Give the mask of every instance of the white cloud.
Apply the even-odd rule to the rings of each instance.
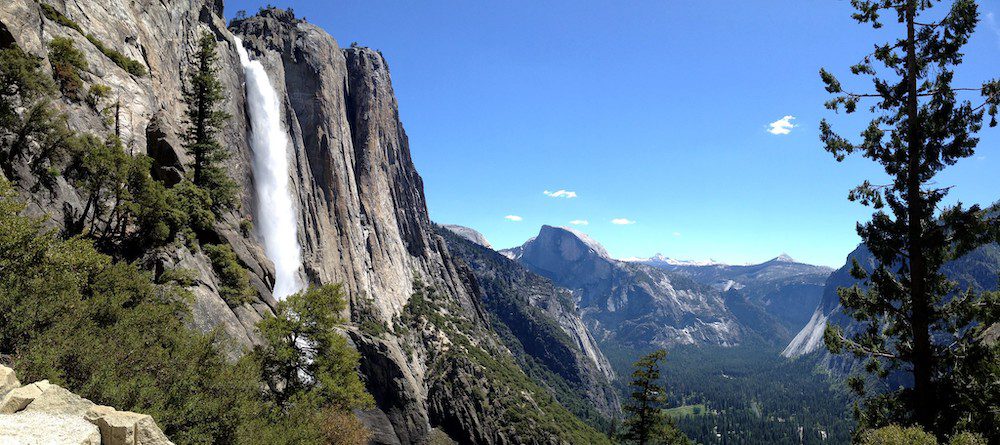
[[[671,234],[675,237],[680,237],[681,235],[681,233],[679,232],[674,232]]]
[[[998,39],[997,43],[1000,45],[1000,24],[998,24],[995,14],[992,12],[986,13],[986,21],[989,26],[992,30]]]
[[[547,190],[546,189],[543,193],[547,196],[554,198],[577,198],[577,193],[573,191],[569,191],[562,189],[559,190],[554,192]]]
[[[798,127],[790,122],[796,118],[790,115],[786,115],[780,119],[769,124],[768,132],[775,135],[785,135],[790,133],[793,128]]]
[[[507,220],[515,222],[519,222],[523,220],[524,219],[520,216],[516,215],[506,215],[504,218]]]
[[[576,219],[578,220],[574,220],[570,221],[570,224],[575,225],[589,225],[589,221],[587,220]]]
[[[635,221],[627,219],[628,218],[616,218],[611,220],[612,224],[619,225],[626,225],[635,224]]]

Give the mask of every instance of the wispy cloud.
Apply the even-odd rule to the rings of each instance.
[[[637,222],[626,218],[615,218],[611,220],[612,224],[619,225],[627,225],[634,224]]]
[[[786,115],[780,119],[769,124],[768,132],[775,135],[786,135],[790,133],[792,129],[797,126],[790,122],[796,118],[790,115]]]
[[[573,191],[569,191],[562,189],[554,192],[547,190],[543,192],[546,196],[553,198],[577,198],[577,193]]]
[[[994,13],[995,12],[990,12],[986,14],[986,21],[989,26],[997,37],[997,43],[1000,47],[1000,26]]]
[[[507,220],[515,222],[519,222],[523,220],[524,219],[520,216],[516,215],[506,215],[504,218]]]
[[[588,220],[576,219],[578,220],[574,220],[570,221],[570,224],[575,225],[589,225],[589,221]]]
[[[675,237],[680,237],[681,235],[681,233],[676,231],[671,234]]]

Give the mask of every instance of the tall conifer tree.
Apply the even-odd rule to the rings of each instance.
[[[881,29],[883,13],[897,23],[890,27],[900,35],[881,45],[851,69],[852,74],[871,77],[874,92],[850,92],[827,70],[819,71],[828,91],[836,96],[825,105],[830,109],[854,113],[860,100],[874,101],[868,110],[875,116],[856,143],[836,134],[825,120],[820,124],[821,140],[839,162],[855,152],[881,165],[891,181],[880,186],[867,181],[851,191],[848,198],[876,209],[871,221],[858,225],[857,231],[877,262],[873,271],[865,271],[856,262],[851,273],[866,285],[839,289],[841,303],[847,314],[859,322],[860,328],[849,333],[829,325],[824,341],[833,353],[848,351],[865,360],[866,370],[882,378],[901,371],[912,376],[912,385],[897,390],[868,391],[860,378],[851,379],[851,388],[866,398],[857,411],[862,429],[894,422],[919,425],[943,437],[957,427],[974,428],[992,414],[988,408],[976,414],[962,395],[984,379],[996,381],[996,375],[974,375],[977,367],[967,364],[969,357],[997,357],[976,338],[996,317],[984,309],[996,294],[962,291],[940,271],[945,263],[995,239],[997,222],[977,205],[966,208],[960,203],[943,209],[942,202],[951,187],[938,186],[934,177],[946,167],[974,154],[986,110],[990,113],[990,126],[995,126],[1000,82],[993,80],[974,88],[953,88],[954,69],[962,62],[962,50],[978,23],[977,4],[971,0],[955,0],[947,10],[933,10],[933,0],[853,0],[855,20]],[[964,92],[976,98],[959,99]]]
[[[227,174],[221,163],[230,157],[230,153],[217,141],[217,135],[230,115],[219,109],[220,102],[224,99],[222,85],[217,76],[217,69],[218,56],[216,52],[217,43],[212,35],[206,32],[199,38],[197,51],[195,52],[189,77],[184,93],[184,98],[187,104],[187,119],[189,125],[185,147],[192,160],[193,181],[195,185],[207,191],[212,199],[213,205],[217,210],[232,207],[235,203],[235,194],[236,184]]]
[[[625,431],[624,438],[630,442],[639,445],[664,444],[685,444],[690,442],[669,420],[663,412],[666,396],[665,388],[660,384],[661,374],[660,364],[666,356],[666,351],[661,349],[646,355],[633,364],[634,369],[631,376],[631,402],[624,407],[626,418],[624,422]]]

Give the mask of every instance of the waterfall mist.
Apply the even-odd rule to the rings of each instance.
[[[260,61],[250,60],[240,38],[236,38],[237,49],[245,75],[249,117],[251,122],[251,144],[253,152],[253,168],[257,205],[254,225],[262,239],[266,255],[273,262],[275,269],[274,297],[280,300],[303,289],[303,281],[299,272],[302,266],[301,248],[297,238],[297,224],[295,208],[289,188],[289,138],[283,126],[280,110],[280,102],[263,66]]]

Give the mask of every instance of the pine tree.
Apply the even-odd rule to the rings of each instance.
[[[211,197],[213,206],[216,210],[230,208],[235,205],[235,197],[236,183],[228,176],[221,163],[230,157],[230,153],[219,143],[216,136],[230,115],[218,109],[220,102],[224,99],[222,85],[218,78],[216,65],[218,58],[216,51],[217,44],[213,36],[206,32],[200,37],[188,81],[184,93],[184,97],[187,104],[187,116],[189,127],[186,137],[186,150],[192,158],[193,181],[195,185],[207,191]]]
[[[624,407],[626,418],[624,422],[625,431],[624,438],[639,445],[660,444],[682,444],[689,443],[688,439],[674,427],[663,412],[664,405],[666,401],[666,392],[664,387],[660,385],[661,374],[660,363],[666,356],[666,351],[661,349],[645,355],[633,364],[630,386],[632,390],[630,403]]]
[[[935,176],[946,167],[974,154],[986,110],[992,118],[989,126],[995,126],[1000,81],[992,80],[977,88],[952,88],[955,67],[962,62],[961,48],[972,34],[978,21],[977,5],[971,0],[958,0],[937,20],[926,20],[935,2],[928,0],[853,0],[855,21],[882,28],[881,14],[888,14],[899,24],[892,27],[902,34],[888,43],[876,45],[874,51],[851,69],[852,74],[872,77],[874,93],[847,92],[835,76],[824,70],[819,71],[828,91],[836,96],[825,105],[830,109],[855,113],[859,102],[871,98],[874,117],[856,144],[836,134],[825,120],[820,123],[821,141],[838,162],[855,152],[882,165],[891,182],[880,186],[866,181],[851,191],[848,198],[874,208],[873,220],[858,225],[857,232],[878,263],[868,272],[855,263],[851,273],[865,285],[838,290],[844,312],[859,322],[859,329],[848,333],[829,325],[824,340],[833,353],[848,351],[865,361],[865,369],[881,379],[898,372],[911,374],[913,383],[909,388],[871,393],[860,377],[850,379],[851,388],[866,399],[856,410],[861,429],[875,427],[894,422],[920,425],[940,436],[948,433],[962,420],[967,427],[978,422],[973,419],[992,415],[988,409],[980,413],[971,412],[961,395],[970,388],[969,382],[982,380],[962,360],[987,353],[975,337],[992,322],[982,307],[993,294],[962,291],[940,271],[943,264],[995,239],[997,222],[978,206],[965,207],[960,203],[937,212],[950,187],[936,187]],[[956,97],[962,92],[979,92],[978,104]]]

